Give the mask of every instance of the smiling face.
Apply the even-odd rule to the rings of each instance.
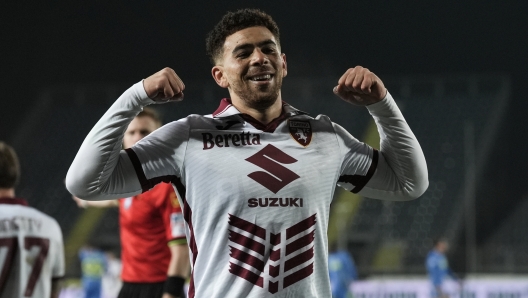
[[[223,53],[217,60],[212,72],[214,79],[221,87],[229,89],[231,99],[235,105],[242,104],[250,108],[263,111],[273,105],[280,97],[280,91],[282,84],[283,77],[287,75],[286,56],[280,53],[280,48],[273,34],[265,27],[250,27],[236,32],[226,38],[223,48]]]

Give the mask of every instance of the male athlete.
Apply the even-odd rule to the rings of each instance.
[[[432,292],[432,297],[439,298],[446,298],[450,296],[443,289],[443,282],[448,276],[459,283],[460,287],[462,285],[461,280],[454,273],[449,267],[447,259],[445,255],[448,250],[449,246],[447,240],[443,238],[434,239],[433,248],[428,254],[426,260],[426,267],[431,283],[433,287]]]
[[[183,216],[174,190],[170,184],[160,183],[150,191],[123,199],[104,201],[86,201],[73,197],[80,207],[119,207],[122,268],[121,276],[123,284],[118,297],[129,298],[166,298],[183,297],[184,283],[189,271],[189,253],[185,236]],[[123,137],[123,148],[127,149],[161,126],[161,119],[153,109],[145,108],[128,125]]]
[[[20,177],[20,169],[17,156],[12,147],[0,141],[0,298],[28,297],[37,298],[56,298],[59,294],[58,280],[64,275],[64,250],[61,230],[56,220],[41,212],[28,206],[25,200],[15,197],[15,187]]]
[[[330,205],[336,184],[361,195],[386,200],[410,200],[419,197],[428,187],[426,162],[419,144],[381,80],[367,69],[359,66],[345,71],[333,92],[347,102],[367,107],[377,123],[381,138],[380,152],[359,141],[324,115],[313,117],[287,104],[281,97],[281,84],[287,73],[286,55],[281,52],[278,27],[270,16],[258,10],[243,9],[225,15],[210,33],[206,41],[208,53],[213,61],[212,75],[219,86],[228,89],[231,98],[221,100],[218,110],[206,116],[192,115],[163,126],[129,149],[121,150],[119,145],[127,125],[144,106],[158,102],[183,100],[184,83],[171,68],[165,68],[131,87],[115,102],[87,136],[69,170],[66,184],[70,192],[87,199],[110,199],[123,196],[131,196],[146,191],[161,181],[169,181],[174,185],[183,206],[192,263],[189,297],[331,297],[327,258],[327,230]]]

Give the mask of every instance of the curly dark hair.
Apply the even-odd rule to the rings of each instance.
[[[223,51],[223,46],[226,38],[236,32],[251,27],[262,26],[267,28],[274,36],[277,42],[277,45],[280,46],[280,37],[279,28],[271,16],[260,10],[256,9],[240,9],[234,12],[227,12],[220,21],[209,33],[206,38],[206,51],[213,65],[215,65],[217,60],[221,55]]]

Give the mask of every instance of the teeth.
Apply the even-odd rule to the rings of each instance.
[[[271,76],[270,74],[266,74],[268,75],[256,76],[250,79],[256,81],[264,80],[268,80],[272,77]]]

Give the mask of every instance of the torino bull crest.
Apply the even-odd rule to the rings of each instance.
[[[305,147],[309,145],[312,139],[312,131],[311,127],[310,122],[306,121],[302,121],[290,120],[289,123],[289,128],[290,134],[294,140],[298,142],[301,145]]]

